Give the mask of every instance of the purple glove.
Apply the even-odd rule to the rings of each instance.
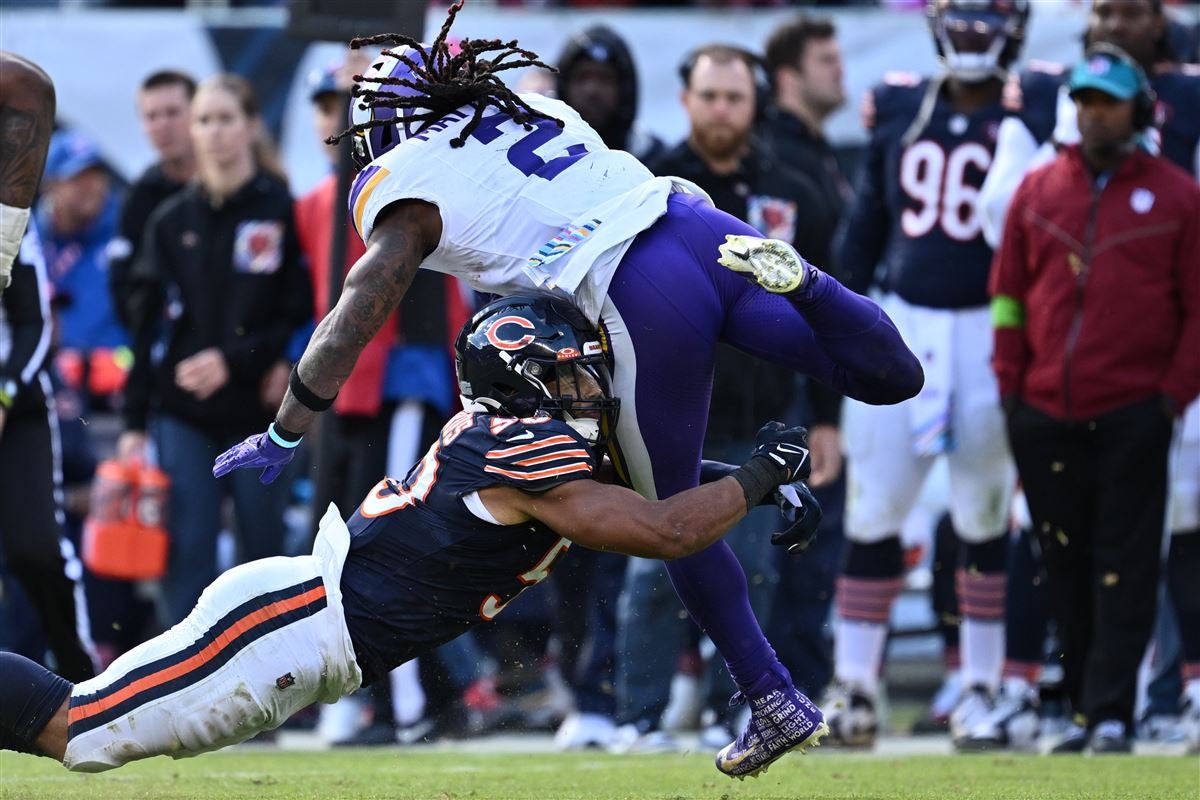
[[[264,467],[259,481],[264,484],[272,483],[292,459],[295,451],[295,444],[291,448],[282,446],[271,438],[269,432],[263,432],[249,437],[218,456],[214,464],[213,471],[214,477],[219,478],[236,469]]]

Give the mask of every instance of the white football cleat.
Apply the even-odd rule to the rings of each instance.
[[[982,724],[994,708],[994,701],[988,689],[981,685],[975,685],[965,691],[950,716],[950,732],[954,746],[958,749],[962,749],[972,731]]]
[[[602,714],[577,712],[569,715],[558,728],[554,738],[554,746],[560,751],[576,751],[594,748],[606,749],[611,745],[615,737],[617,729],[615,724],[611,718]]]
[[[718,263],[734,271],[745,274],[761,287],[772,293],[784,294],[805,288],[814,269],[788,243],[774,239],[767,239],[746,235],[727,234],[725,243],[719,246],[720,256]]]
[[[1007,749],[1030,752],[1036,751],[1041,725],[1038,707],[1038,695],[1036,689],[1027,685],[1022,689],[1003,687],[992,710],[988,713],[970,730],[965,738],[957,742],[958,749],[965,751],[978,751]]]
[[[821,704],[830,733],[829,744],[850,748],[872,748],[875,742],[879,724],[875,697],[870,693],[858,687],[835,683],[828,690]]]

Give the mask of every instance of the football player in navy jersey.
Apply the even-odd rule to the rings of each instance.
[[[999,681],[1003,650],[1004,575],[1008,501],[1014,480],[995,380],[987,364],[991,341],[987,286],[992,251],[982,236],[974,200],[991,164],[997,130],[1006,113],[1002,100],[1008,70],[1019,54],[1029,12],[1026,0],[929,0],[926,13],[943,69],[932,77],[892,73],[865,98],[864,120],[871,137],[839,256],[847,286],[861,293],[876,285],[883,291],[882,305],[922,363],[927,382],[915,398],[890,407],[872,407],[851,400],[843,409],[848,481],[845,532],[850,543],[837,589],[838,618],[835,634],[835,684],[825,704],[833,741],[854,746],[871,745],[876,733],[875,699],[891,607],[903,583],[902,527],[937,456],[946,456],[951,477],[950,512],[962,543],[955,585],[963,618],[960,636],[964,685],[970,687],[951,715],[952,731],[959,740],[972,718],[986,712]]]
[[[753,454],[742,467],[708,464],[705,484],[657,502],[600,480],[596,446],[615,422],[620,403],[611,396],[608,342],[568,302],[542,295],[507,298],[485,307],[466,325],[457,342],[459,380],[466,409],[449,422],[421,461],[401,480],[381,480],[345,524],[332,504],[322,521],[312,556],[268,558],[233,568],[207,588],[191,615],[173,629],[121,656],[99,677],[74,685],[20,656],[0,652],[0,748],[52,756],[73,771],[100,772],[152,755],[191,756],[245,740],[316,700],[331,702],[499,613],[524,589],[541,582],[572,544],[666,560],[686,556],[713,543],[764,498],[797,512],[795,524],[775,537],[781,545],[802,545],[813,536],[820,513],[802,483],[809,469],[805,430],[771,422],[760,431]],[[744,748],[743,775],[758,773],[783,752],[817,743],[825,729],[820,712],[794,689],[770,692],[760,704],[773,720],[787,709],[786,724],[758,729],[763,738]],[[806,725],[795,725],[794,704],[807,708]]]
[[[618,472],[643,498],[662,499],[698,485],[716,347],[721,341],[868,403],[895,403],[915,395],[924,381],[919,363],[881,308],[808,262],[786,242],[762,238],[754,228],[715,208],[700,187],[680,177],[655,177],[627,152],[609,149],[577,112],[552,98],[510,92],[497,73],[540,61],[535,54],[503,40],[460,39],[454,53],[446,42],[460,0],[431,44],[392,34],[353,40],[352,47],[389,44],[356,86],[349,129],[360,171],[348,201],[367,252],[350,271],[337,307],[321,322],[292,373],[288,392],[272,426],[238,446],[232,468],[259,466],[267,483],[277,475],[306,431],[332,402],[363,349],[405,293],[419,268],[459,276],[476,290],[502,296],[551,289],[577,306],[592,325],[603,326],[614,353],[613,390],[623,406],[609,453]],[[723,541],[665,566],[682,604],[714,643],[753,711],[733,750],[723,750],[718,767],[728,775],[743,776],[782,755],[781,741],[765,732],[786,726],[806,730],[813,722],[798,702],[775,708],[767,698],[794,691],[792,679],[764,635],[749,603],[749,583],[732,549]]]

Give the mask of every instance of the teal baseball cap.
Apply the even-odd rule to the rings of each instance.
[[[1147,82],[1144,72],[1132,59],[1113,47],[1091,49],[1085,54],[1084,59],[1073,68],[1069,81],[1069,91],[1072,98],[1078,92],[1085,89],[1095,89],[1105,93],[1119,100],[1130,100],[1145,89]]]

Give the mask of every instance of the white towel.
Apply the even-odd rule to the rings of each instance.
[[[951,381],[953,350],[953,312],[910,306],[908,310],[907,341],[910,348],[918,357],[924,370],[925,382],[919,394],[910,401],[909,421],[913,453],[918,456],[934,456],[953,451],[952,408],[953,398]]]

